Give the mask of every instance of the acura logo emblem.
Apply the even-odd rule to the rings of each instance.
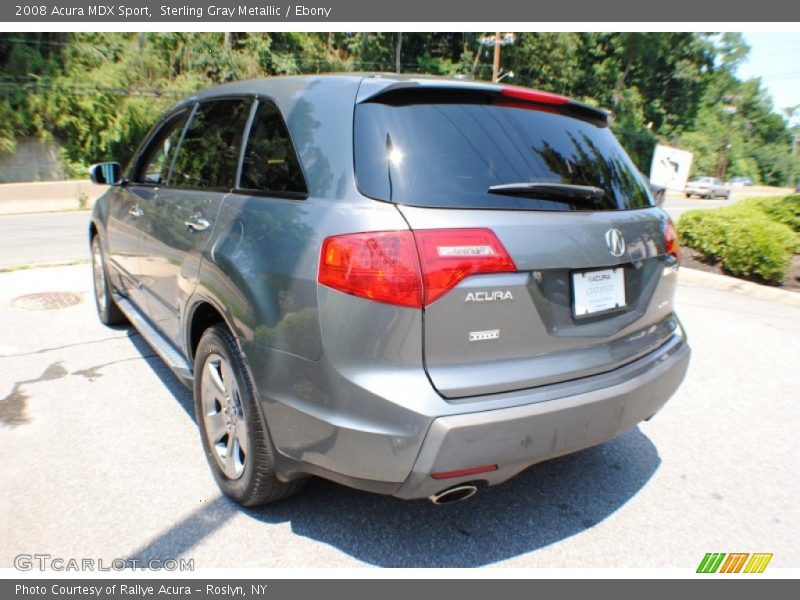
[[[625,252],[625,242],[622,233],[617,229],[609,229],[605,235],[605,240],[610,252],[613,257],[621,257]]]

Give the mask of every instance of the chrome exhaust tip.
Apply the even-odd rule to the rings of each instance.
[[[469,484],[464,484],[451,487],[430,496],[429,499],[433,504],[438,505],[452,504],[453,503],[469,499],[477,493],[478,489],[475,485]]]

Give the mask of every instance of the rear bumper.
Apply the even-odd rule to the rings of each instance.
[[[394,495],[405,499],[424,498],[460,483],[479,481],[492,485],[505,481],[533,464],[595,445],[612,438],[655,414],[667,401],[683,380],[689,363],[690,349],[681,336],[645,359],[650,363],[647,369],[638,369],[634,376],[614,385],[546,401],[539,401],[537,389],[529,391],[531,403],[502,409],[445,416],[434,420],[425,438],[410,475]],[[431,475],[491,464],[498,465],[497,470],[477,475],[435,480]]]

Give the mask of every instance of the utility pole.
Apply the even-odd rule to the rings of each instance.
[[[403,32],[398,32],[397,42],[396,47],[396,73],[399,74],[401,73],[401,58],[402,40]]]
[[[487,47],[494,46],[494,53],[492,71],[492,82],[495,83],[501,79],[500,68],[500,47],[513,44],[515,40],[515,33],[510,33],[497,32],[492,36],[486,36],[479,39],[479,43],[483,46]],[[479,61],[480,49],[474,60],[473,67],[473,75],[477,67]]]
[[[720,181],[724,181],[728,165],[729,157],[729,152],[731,144],[731,136],[734,116],[737,111],[736,105],[726,105],[722,107],[724,112],[729,116],[722,152],[722,157],[718,168],[717,175]]]
[[[794,188],[800,184],[800,179],[797,178],[796,168],[797,160],[796,161],[798,146],[800,143],[800,121],[796,121],[794,125],[791,129],[793,134],[789,163],[789,187]],[[783,111],[787,119],[790,126],[796,114],[800,109],[800,104],[793,106],[784,108]]]
[[[494,49],[493,65],[492,76],[492,82],[495,83],[497,82],[499,76],[500,66],[500,50],[503,40],[501,32],[495,32]]]

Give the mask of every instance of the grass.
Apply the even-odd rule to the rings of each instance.
[[[0,267],[0,273],[7,273],[42,268],[47,268],[69,266],[88,264],[90,259],[74,259],[76,260],[43,263],[29,263],[6,266],[7,267]]]

